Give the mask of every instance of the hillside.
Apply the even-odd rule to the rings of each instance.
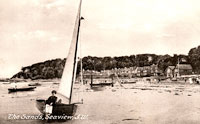
[[[190,50],[188,55],[180,55],[174,54],[173,56],[167,55],[146,54],[141,54],[128,56],[112,57],[96,57],[88,56],[83,58],[83,69],[86,70],[95,70],[97,71],[114,69],[114,68],[135,67],[139,67],[148,66],[153,64],[157,65],[160,70],[164,72],[165,69],[170,65],[175,65],[178,63],[178,59],[180,63],[187,63],[191,64],[195,73],[200,73],[200,46],[196,47],[198,48],[193,48]],[[30,66],[24,67],[23,67],[19,73],[15,74],[12,78],[17,78],[30,79],[34,80],[35,79],[44,79],[61,78],[66,59],[53,59],[55,60],[50,60],[43,62],[37,63]],[[80,62],[78,62],[78,64],[77,75],[80,71]]]

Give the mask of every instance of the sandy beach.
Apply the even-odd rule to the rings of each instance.
[[[199,114],[200,116],[200,85],[196,85],[177,83],[158,83],[138,82],[134,84],[123,84],[123,86],[106,87],[98,91],[93,90],[88,88],[84,90],[80,93],[79,85],[75,84],[74,95],[74,100],[83,98],[84,102],[83,104],[79,104],[77,109],[76,116],[80,115],[85,117],[81,119],[77,119],[71,120],[64,122],[59,122],[55,121],[52,123],[77,124],[143,124],[168,124],[172,123],[181,124],[196,124],[200,123]],[[47,81],[43,82],[37,81],[43,85],[37,87],[34,91],[12,93],[8,94],[8,89],[11,84],[6,84],[0,83],[0,90],[1,94],[0,99],[0,124],[13,124],[11,123],[19,124],[24,124],[31,123],[29,124],[47,123],[43,120],[37,119],[14,119],[13,115],[17,115],[21,116],[25,115],[36,116],[40,114],[40,113],[35,106],[36,105],[35,100],[39,98],[47,99],[50,94],[51,90],[58,89],[58,85],[59,79],[54,81]],[[26,82],[22,85],[26,85],[31,82]]]

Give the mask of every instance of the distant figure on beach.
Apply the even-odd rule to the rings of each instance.
[[[187,78],[184,78],[185,82],[187,81]]]
[[[192,84],[193,84],[193,78],[189,78],[189,83]]]
[[[199,84],[200,84],[200,78],[198,76],[196,79],[196,83]]]
[[[55,104],[57,100],[57,97],[55,96],[56,92],[54,89],[51,93],[53,94],[46,100],[46,105],[45,110],[46,114],[51,114],[53,109],[53,107]]]

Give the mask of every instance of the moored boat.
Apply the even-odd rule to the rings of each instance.
[[[28,84],[28,86],[41,86],[41,84],[39,83],[32,83]]]
[[[35,89],[37,87],[22,87],[18,88],[8,88],[9,93],[13,92],[24,91],[31,91]]]
[[[54,107],[53,106],[53,110],[52,115],[63,115],[72,116],[76,113],[77,107],[77,105],[75,104],[70,104],[56,103]],[[41,113],[44,114],[45,114],[45,102],[47,102],[43,99],[37,99],[36,102],[36,106]]]
[[[92,83],[89,85],[92,87],[99,86],[103,87],[104,86],[113,86],[113,83],[100,83],[96,84]]]

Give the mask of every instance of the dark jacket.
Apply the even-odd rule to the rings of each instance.
[[[56,96],[51,96],[46,100],[46,104],[49,104],[49,106],[52,102],[53,104],[54,105],[55,105],[57,98]]]

